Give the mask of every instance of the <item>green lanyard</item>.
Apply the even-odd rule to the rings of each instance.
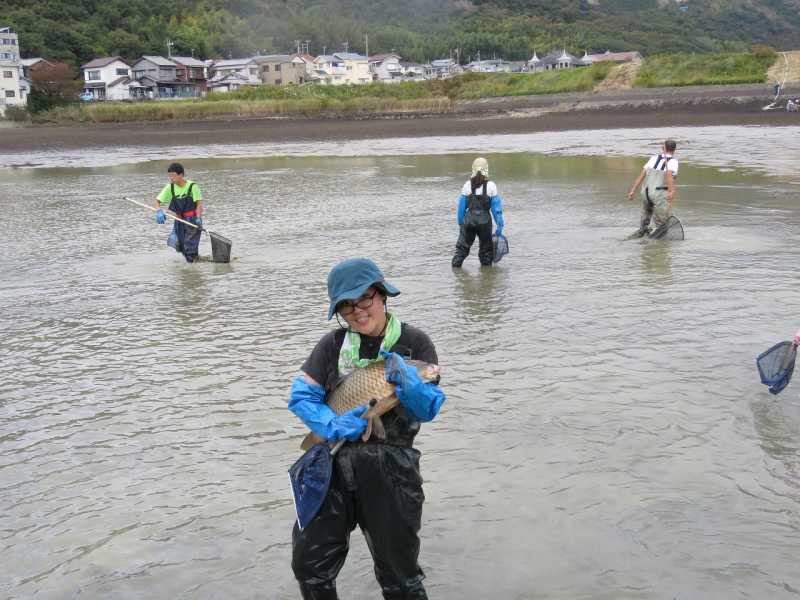
[[[338,368],[340,376],[350,371],[355,368],[363,368],[374,362],[383,361],[382,357],[371,359],[364,359],[360,358],[360,351],[361,335],[349,328],[346,333],[340,349],[338,363]],[[387,313],[387,324],[385,329],[385,333],[379,350],[389,351],[399,339],[401,332],[401,321],[391,313]]]

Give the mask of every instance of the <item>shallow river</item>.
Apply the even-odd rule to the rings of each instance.
[[[208,197],[207,226],[233,239],[233,263],[188,265],[164,244],[168,230],[121,196],[150,200],[165,182],[169,152],[129,149],[0,157],[0,164],[35,163],[41,167],[0,171],[0,598],[290,599],[299,597],[289,565],[293,510],[285,471],[298,455],[304,427],[285,409],[290,381],[318,338],[327,330],[325,276],[331,265],[346,256],[372,256],[403,294],[389,303],[399,317],[426,330],[437,345],[448,400],[440,416],[418,435],[425,487],[421,561],[431,599],[799,598],[800,590],[800,382],[774,397],[758,381],[754,357],[799,328],[797,263],[800,258],[800,128],[705,128],[672,130],[572,132],[474,139],[391,140],[310,146],[173,150]],[[504,203],[511,253],[492,270],[480,270],[474,252],[461,272],[451,271],[456,199],[477,148],[485,148]],[[638,205],[624,196],[657,138],[676,135],[682,162],[676,211],[687,229],[685,242],[622,242],[638,223]],[[379,598],[366,543],[355,531],[349,559],[338,580],[341,598]]]

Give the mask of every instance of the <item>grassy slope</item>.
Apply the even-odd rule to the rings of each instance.
[[[658,55],[647,58],[638,73],[634,83],[635,87],[665,87],[766,82],[767,71],[775,62],[776,56],[773,52],[763,51],[754,53],[718,54],[704,54],[700,55],[686,54]]]

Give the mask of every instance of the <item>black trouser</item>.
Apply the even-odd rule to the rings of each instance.
[[[335,457],[331,484],[323,506],[309,525],[301,533],[296,522],[293,531],[292,567],[304,600],[338,600],[335,580],[345,561],[349,547],[349,536],[357,524],[362,529],[374,562],[375,574],[386,600],[428,600],[423,584],[424,574],[417,561],[420,545],[418,534],[424,497],[419,469],[419,453],[416,449],[376,443],[354,443],[345,445]]]
[[[493,261],[492,226],[491,222],[479,225],[471,225],[465,224],[461,226],[460,234],[455,249],[455,253],[452,260],[452,267],[461,267],[464,260],[469,254],[475,239],[476,235],[479,239],[479,249],[478,254],[480,262],[482,266],[491,266]]]
[[[177,237],[177,241],[176,250],[183,254],[187,262],[195,262],[198,258],[199,245],[201,236],[201,230],[197,228],[176,221],[174,226]],[[184,219],[190,222],[197,223],[196,217],[191,217]]]

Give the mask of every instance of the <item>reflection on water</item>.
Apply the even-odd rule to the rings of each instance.
[[[646,244],[649,246],[641,251],[642,270],[657,284],[669,285],[672,281],[672,270],[671,245],[683,242],[657,241],[650,241]]]
[[[797,328],[798,188],[778,179],[682,164],[675,209],[686,227],[686,242],[622,242],[638,224],[639,207],[625,196],[645,157],[488,155],[504,204],[511,253],[495,268],[481,269],[473,252],[460,271],[451,270],[457,196],[474,155],[420,156],[406,151],[397,156],[213,159],[186,160],[187,173],[204,187],[208,226],[233,240],[233,263],[189,265],[165,244],[168,229],[118,197],[149,198],[164,185],[166,161],[105,168],[15,170],[0,179],[0,234],[5,242],[0,261],[0,549],[4,567],[0,596],[11,598],[297,598],[289,563],[293,511],[285,474],[306,431],[286,409],[289,381],[327,328],[325,276],[339,258],[372,256],[402,293],[389,304],[401,319],[427,330],[438,348],[448,400],[440,419],[424,425],[418,439],[426,488],[422,558],[432,598],[796,598],[800,502],[797,393],[791,386],[778,398],[770,398],[755,374],[754,356]],[[357,533],[339,583],[342,597],[371,598],[378,594],[366,545]],[[637,144],[658,134],[637,132]],[[608,144],[601,133],[588,146]]]

